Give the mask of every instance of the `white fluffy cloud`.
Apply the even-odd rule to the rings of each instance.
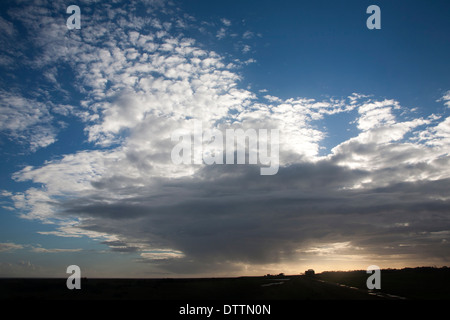
[[[11,138],[22,143],[28,143],[31,151],[35,151],[40,148],[48,146],[56,141],[56,129],[52,123],[53,117],[51,113],[52,104],[48,103],[44,103],[34,100],[25,98],[3,90],[0,93],[0,132],[6,134]]]
[[[445,93],[445,94],[442,98],[438,100],[438,102],[443,101],[444,101],[444,104],[448,107],[450,107],[450,90]]]

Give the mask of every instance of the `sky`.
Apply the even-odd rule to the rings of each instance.
[[[365,269],[372,264],[385,268],[450,265],[450,40],[449,1],[328,1],[208,0],[72,1],[1,1],[0,12],[0,277],[67,277],[66,267],[78,264],[84,277],[219,277],[272,274],[299,274],[312,267],[315,271]],[[200,124],[203,131],[224,133],[232,129],[278,132],[278,139],[259,136],[259,146],[268,141],[275,142],[278,170],[272,175],[261,175],[262,163],[179,163],[173,162],[173,149],[185,138],[172,136],[178,131],[195,137],[195,126]],[[381,29],[369,29],[367,8],[372,4],[379,5]],[[67,27],[67,22],[73,11],[65,12],[70,4],[80,7],[80,29]],[[202,140],[202,147],[211,147],[213,140]]]

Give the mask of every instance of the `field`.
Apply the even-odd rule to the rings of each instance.
[[[368,276],[365,271],[336,272],[324,272],[311,277],[303,275],[225,278],[183,279],[81,279],[81,290],[68,290],[66,286],[66,279],[0,279],[0,299],[4,299],[87,300],[175,300],[179,301],[222,300],[231,299],[235,301],[248,300],[363,300],[428,299],[450,299],[450,268],[416,268],[397,270],[382,270],[381,277],[382,289],[374,291],[382,294],[378,296],[371,294],[366,287],[366,281]]]
[[[407,268],[399,270],[395,269],[386,269],[381,271],[381,290],[375,290],[384,293],[403,297],[407,299],[434,300],[450,299],[450,268],[437,268],[423,267],[421,268]],[[326,272],[316,275],[318,279],[363,289],[366,288],[366,280],[369,275],[364,271],[351,271],[347,272]]]

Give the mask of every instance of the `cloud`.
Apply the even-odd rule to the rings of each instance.
[[[48,249],[40,247],[34,247],[33,249],[32,247],[32,252],[39,253],[68,253],[79,252],[83,250],[84,249],[79,248],[75,249],[62,249],[56,248]]]
[[[137,240],[156,250],[178,251],[187,257],[176,260],[182,263],[190,259],[218,263],[223,259],[233,262],[271,263],[296,255],[303,246],[307,251],[309,242],[314,247],[320,242],[333,243],[345,239],[362,250],[370,250],[372,254],[383,250],[377,250],[377,246],[394,246],[397,253],[402,253],[404,248],[399,245],[408,240],[419,244],[422,239],[428,239],[430,233],[445,231],[449,222],[442,214],[436,223],[436,215],[448,209],[449,202],[444,190],[448,180],[423,183],[411,182],[373,189],[372,183],[358,189],[346,188],[360,181],[378,176],[380,172],[357,171],[338,166],[329,161],[321,161],[317,163],[292,166],[282,169],[271,181],[257,175],[246,167],[234,174],[228,170],[222,172],[221,178],[217,178],[220,168],[205,168],[197,179],[165,180],[153,188],[135,188],[127,200],[98,202],[95,198],[85,198],[77,203],[60,203],[66,214],[89,218],[87,222],[77,225],[81,229],[102,233],[115,233],[122,241],[109,243],[113,248],[137,247],[129,244]],[[440,242],[446,237],[445,233],[430,241],[430,245],[446,246]],[[167,269],[176,268],[167,261]],[[433,206],[435,197],[442,197]],[[412,231],[415,235],[415,239],[408,236]],[[388,232],[390,238],[383,238]]]
[[[153,261],[177,259],[183,258],[184,256],[181,252],[177,251],[168,251],[156,250],[158,251],[148,252],[144,252],[140,254],[142,261]]]
[[[8,252],[17,250],[22,249],[23,249],[23,245],[12,243],[0,243],[0,252]]]
[[[122,241],[116,240],[111,240],[107,241],[104,241],[100,243],[108,245],[113,252],[131,253],[141,251],[145,249],[145,245],[139,244],[135,244],[131,245],[128,243]]]
[[[17,56],[18,49],[23,49],[23,46],[17,44],[13,39],[17,38],[18,33],[13,23],[4,18],[0,16],[0,29],[3,31],[0,36],[0,42],[1,46],[0,53],[0,66],[9,70],[11,66],[15,61],[15,57]]]
[[[225,38],[226,34],[226,29],[222,27],[223,28],[220,28],[216,35],[216,37],[220,40]]]
[[[445,95],[440,99],[436,101],[439,102],[444,101],[444,104],[448,107],[450,107],[450,90],[445,93]]]
[[[231,26],[231,21],[225,18],[222,18],[221,21],[224,25],[228,27]]]
[[[0,262],[0,277],[22,277],[43,276],[39,273],[42,271],[41,267],[34,264],[29,261],[20,260],[16,262]]]
[[[369,103],[363,105],[358,108],[358,111],[361,115],[358,121],[358,128],[364,131],[385,125],[394,124],[395,122],[395,118],[391,110],[399,108],[398,102],[392,100],[383,100],[385,101]]]
[[[8,37],[12,37],[16,35],[17,33],[17,32],[12,22],[6,20],[2,17],[0,17],[0,27],[4,32],[1,34],[8,36]]]
[[[250,31],[247,31],[243,33],[242,38],[245,39],[250,39],[254,37],[254,33]]]
[[[51,224],[55,229],[38,234],[66,237],[90,237],[109,247],[112,252],[137,254],[137,260],[166,271],[187,274],[213,270],[220,272],[243,270],[250,265],[280,264],[341,254],[344,258],[405,257],[413,259],[448,259],[449,198],[446,192],[450,183],[449,142],[449,118],[417,118],[407,113],[399,101],[355,93],[346,97],[315,99],[307,97],[282,98],[267,94],[260,102],[257,92],[242,88],[242,76],[236,64],[184,34],[195,21],[170,10],[169,4],[153,5],[167,13],[158,15],[156,9],[137,15],[135,3],[124,3],[122,9],[116,11],[106,3],[87,10],[81,32],[69,32],[58,26],[54,7],[29,6],[22,15],[11,9],[11,15],[31,27],[37,10],[46,28],[40,29],[31,43],[38,53],[30,59],[30,69],[47,71],[44,77],[51,83],[61,83],[57,95],[70,91],[68,100],[56,105],[48,104],[41,94],[30,98],[18,93],[2,92],[2,128],[19,137],[37,133],[34,148],[49,145],[56,136],[49,128],[57,116],[73,115],[83,126],[89,148],[73,151],[38,165],[27,165],[13,174],[16,183],[31,182],[35,184],[23,191],[8,193],[21,217]],[[259,167],[251,165],[174,165],[170,158],[172,147],[171,135],[177,128],[190,132],[196,121],[201,121],[205,129],[278,129],[280,133],[280,170],[276,176],[259,176]],[[345,114],[356,134],[334,146],[328,154],[319,155],[328,134],[324,121]],[[72,77],[70,84],[56,70],[60,63],[70,70]],[[224,38],[231,22],[223,20],[216,38]],[[38,247],[35,252],[68,252],[81,249],[46,249]]]
[[[27,99],[19,95],[1,90],[0,93],[0,132],[21,143],[28,143],[31,151],[35,151],[40,148],[48,146],[56,141],[56,128],[52,125],[53,118],[51,111],[51,105],[46,104],[35,100]]]
[[[283,101],[279,98],[274,96],[268,95],[266,95],[263,97],[271,102],[280,102]],[[267,91],[262,91],[265,92]]]
[[[242,53],[246,54],[246,53],[250,52],[251,48],[249,45],[244,45],[243,50],[242,48]]]

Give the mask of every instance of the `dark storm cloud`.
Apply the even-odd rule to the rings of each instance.
[[[145,243],[150,247],[180,250],[186,258],[153,262],[172,271],[195,269],[200,273],[199,265],[219,263],[224,261],[250,263],[272,263],[291,256],[300,248],[306,248],[317,243],[350,242],[355,246],[362,248],[373,254],[418,254],[422,256],[448,256],[447,230],[450,230],[450,201],[444,198],[450,186],[450,179],[418,182],[404,182],[376,188],[346,189],[357,181],[376,174],[359,170],[352,170],[335,165],[330,161],[298,164],[280,169],[278,176],[258,176],[258,168],[246,166],[223,166],[205,167],[195,178],[173,179],[161,179],[151,191],[144,188],[135,190],[126,198],[115,202],[86,198],[75,203],[65,202],[65,214],[80,215],[89,219],[81,227],[91,231],[96,231],[119,235],[123,241],[107,245],[127,247],[126,241]]]

